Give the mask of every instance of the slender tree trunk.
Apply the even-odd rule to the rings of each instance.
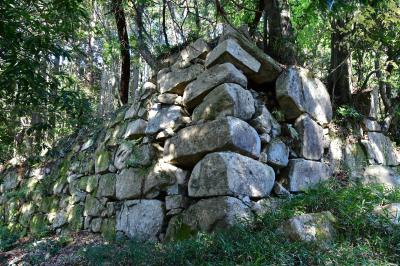
[[[129,44],[129,40],[127,30],[125,15],[124,10],[122,4],[122,0],[115,0],[113,10],[117,26],[118,36],[120,44],[121,62],[121,73],[119,93],[120,100],[122,104],[128,103],[129,90],[130,70],[130,59]]]
[[[136,41],[137,41],[138,51],[142,57],[146,62],[153,70],[157,70],[159,66],[157,61],[155,57],[154,57],[146,43],[145,30],[143,20],[144,6],[143,2],[139,2],[136,6],[134,3],[135,14],[136,30],[138,35]]]
[[[199,34],[201,30],[201,25],[199,9],[198,2],[197,0],[193,0],[194,4],[195,14],[195,21],[197,30],[197,34]]]
[[[250,36],[254,36],[254,35],[256,31],[262,16],[263,16],[264,4],[264,0],[258,0],[257,10],[256,10],[253,21],[248,25],[249,27],[249,32]]]
[[[295,49],[294,40],[293,30],[291,24],[288,0],[264,0],[264,6],[266,14],[266,18],[268,19],[268,44],[266,52],[283,64],[296,64],[296,53]]]
[[[169,46],[168,37],[166,29],[166,0],[163,0],[162,15],[162,27],[165,43],[168,48]]]
[[[331,57],[330,74],[328,79],[330,93],[332,98],[333,104],[337,106],[350,103],[351,97],[351,55],[350,50],[346,41],[346,33],[343,32],[346,23],[344,19],[340,18],[334,18],[331,24],[332,29],[331,42]]]

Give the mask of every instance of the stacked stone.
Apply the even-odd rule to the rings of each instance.
[[[184,238],[197,231],[211,231],[218,227],[230,226],[240,220],[251,221],[254,217],[278,206],[281,198],[306,190],[329,177],[343,159],[357,170],[360,160],[376,164],[399,165],[399,159],[390,141],[373,121],[365,121],[363,129],[369,138],[360,138],[358,142],[346,145],[340,139],[330,138],[329,125],[332,119],[332,109],[328,93],[323,84],[305,69],[293,65],[285,68],[263,52],[238,32],[230,30],[221,37],[217,46],[211,50],[208,44],[200,39],[188,46],[150,81],[145,83],[137,94],[130,108],[123,108],[101,129],[90,134],[82,133],[67,147],[62,147],[60,154],[39,168],[9,167],[1,172],[0,202],[2,218],[9,224],[18,224],[32,231],[39,231],[48,228],[60,233],[68,231],[87,230],[112,238],[117,234],[140,240],[156,240]],[[266,104],[269,100],[276,100],[283,115],[274,118]],[[397,183],[400,178],[390,171],[386,179]],[[375,176],[379,169],[369,168],[366,176]],[[315,214],[298,218],[307,223]],[[299,233],[295,238],[305,238]],[[382,154],[375,147],[381,147]],[[23,196],[15,197],[19,192]]]

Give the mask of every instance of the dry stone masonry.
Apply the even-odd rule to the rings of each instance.
[[[279,206],[279,202],[293,193],[300,193],[331,177],[334,172],[350,169],[352,178],[363,177],[363,183],[378,182],[390,186],[400,186],[400,176],[395,169],[399,164],[399,155],[376,121],[364,118],[358,138],[340,137],[332,122],[332,108],[328,92],[323,84],[307,70],[297,66],[283,66],[264,53],[245,37],[234,30],[226,30],[213,50],[204,40],[197,40],[186,48],[150,81],[145,83],[131,106],[120,109],[111,120],[94,132],[82,132],[72,140],[67,140],[54,149],[59,152],[38,166],[30,166],[25,163],[8,164],[0,173],[0,217],[11,226],[21,226],[33,232],[52,229],[58,233],[81,230],[89,230],[109,238],[126,237],[152,241],[182,239],[198,231],[210,232],[217,228],[225,228],[241,221],[252,221],[255,217]],[[334,218],[329,212],[294,217],[281,227],[289,239],[309,241],[330,239],[334,234]]]

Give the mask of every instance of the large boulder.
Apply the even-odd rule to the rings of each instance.
[[[285,143],[278,139],[274,139],[268,144],[266,153],[267,155],[267,162],[273,166],[279,168],[285,167],[288,165],[289,159],[289,149],[286,145]]]
[[[306,214],[295,216],[290,219],[283,224],[281,228],[286,237],[293,241],[310,242],[314,242],[320,244],[326,244],[330,243],[335,238],[336,232],[334,225],[337,219],[328,211],[324,212]]]
[[[282,65],[280,64],[264,52],[251,41],[247,38],[234,29],[230,28],[221,36],[219,41],[222,42],[228,39],[234,39],[244,50],[262,64],[257,72],[251,73],[247,73],[248,79],[257,84],[262,84],[268,82],[274,81],[278,76],[282,70]]]
[[[331,169],[327,164],[320,162],[313,161],[301,159],[290,159],[288,166],[283,172],[283,176],[286,186],[290,192],[301,192],[313,187],[320,182],[326,180],[330,177],[331,173]]]
[[[158,83],[159,89],[161,93],[174,93],[182,95],[185,88],[187,84],[196,79],[199,74],[204,70],[203,66],[199,64],[195,64],[187,68],[174,71],[160,75],[158,75]]]
[[[236,40],[232,39],[227,39],[217,45],[207,56],[205,65],[208,68],[221,63],[229,62],[235,65],[238,69],[242,70],[246,74],[252,74],[257,73],[260,69],[261,63],[241,47]]]
[[[114,159],[114,166],[119,170],[120,170],[126,167],[126,162],[130,156],[132,152],[132,148],[134,144],[130,142],[122,142],[118,148],[115,154]]]
[[[176,129],[181,126],[183,122],[184,110],[179,106],[171,105],[173,106],[164,107],[160,109],[152,115],[149,116],[149,120],[145,132],[147,134],[155,134],[162,130],[169,129]]]
[[[400,164],[400,159],[398,155],[395,150],[395,148],[391,141],[389,137],[385,136],[383,133],[375,132],[368,132],[368,140],[363,140],[361,141],[367,151],[368,158],[372,161],[370,162],[380,164],[391,166],[396,166]]]
[[[249,120],[253,115],[255,111],[254,100],[252,95],[249,91],[244,89],[239,85],[231,83],[225,83],[217,87],[206,96],[201,104],[194,109],[192,117],[192,121],[197,121],[202,119],[207,120],[212,120],[220,117],[229,116],[233,116],[239,118],[243,120]]]
[[[258,198],[265,197],[269,195],[273,187],[275,179],[275,174],[272,168],[262,163],[250,158],[231,152],[219,152],[206,155],[194,168],[189,180],[188,193],[190,197],[228,196],[247,196],[253,198]]]
[[[234,151],[253,158],[258,158],[261,146],[260,139],[256,131],[245,122],[237,118],[231,117],[224,118],[201,124],[188,127],[181,130],[174,136],[166,141],[164,148],[164,161],[184,166],[194,166],[202,157],[208,153],[218,151]]]
[[[139,198],[143,195],[142,188],[142,183],[146,175],[146,173],[138,168],[124,168],[116,177],[116,198],[120,200],[127,199],[132,199]]]
[[[109,174],[102,175],[99,177],[99,181],[97,193],[97,197],[105,197],[114,198],[115,196],[116,181],[115,174],[113,174],[109,173]]]
[[[299,134],[300,140],[298,147],[298,152],[300,156],[306,159],[313,160],[320,160],[323,154],[324,150],[324,143],[323,141],[324,137],[323,128],[319,125],[312,119],[311,119],[309,115],[305,114],[299,117],[295,122],[295,128]]]
[[[400,174],[391,168],[379,165],[371,165],[367,167],[366,167],[361,180],[363,184],[372,184],[370,183],[381,184],[385,186],[385,187],[392,188],[399,187],[400,185]]]
[[[180,52],[178,60],[172,65],[172,68],[175,69],[184,68],[190,65],[191,61],[197,58],[204,59],[205,59],[207,54],[210,50],[210,49],[207,43],[202,39],[197,40],[186,47]]]
[[[146,121],[142,119],[137,119],[137,120],[130,122],[128,125],[125,133],[124,136],[125,139],[135,139],[141,137],[145,135],[145,131],[147,126],[147,121]]]
[[[326,88],[320,80],[312,76],[312,74],[307,70],[299,67],[291,66],[279,76],[276,82],[276,94],[278,101],[284,112],[287,119],[295,119],[303,113],[306,112],[316,120],[319,124],[328,124],[332,119],[332,107],[329,94]]]
[[[165,216],[164,215],[164,211],[165,207],[163,202],[156,200],[132,200],[128,201],[125,201],[120,211],[117,212],[116,223],[116,230],[123,232],[130,238],[142,241],[157,241],[163,225]]]
[[[247,88],[247,79],[245,75],[234,66],[230,63],[223,63],[225,64],[218,65],[208,69],[198,76],[196,80],[192,82],[187,86],[183,95],[183,103],[188,109],[192,109],[201,103],[202,99],[213,89],[217,86],[224,83],[235,83],[243,87]]]
[[[166,234],[166,239],[171,240],[176,240],[188,238],[191,235],[199,231],[208,232],[219,228],[221,229],[225,229],[238,223],[246,221],[250,221],[254,218],[250,208],[238,199],[233,197],[224,196],[222,197],[218,197],[200,200],[200,201],[192,205],[185,211],[181,215],[175,216],[172,218],[168,226]]]

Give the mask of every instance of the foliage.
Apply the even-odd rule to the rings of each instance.
[[[16,229],[11,229],[2,223],[0,223],[0,252],[4,252],[10,250],[20,238],[23,234],[22,232]]]
[[[351,121],[349,122],[354,122],[359,121],[362,117],[362,116],[354,107],[346,105],[341,105],[343,106],[339,106],[336,112],[338,117],[339,121],[344,122]]]
[[[387,220],[373,215],[372,210],[377,205],[400,201],[400,190],[386,190],[380,186],[362,186],[354,184],[344,187],[337,181],[330,181],[304,194],[295,196],[282,205],[280,209],[271,212],[260,218],[256,226],[250,228],[245,226],[238,226],[224,232],[217,232],[211,235],[199,234],[193,238],[173,243],[157,244],[148,243],[142,244],[132,241],[126,241],[110,244],[90,247],[82,251],[90,265],[102,265],[107,264],[124,265],[128,264],[139,265],[262,265],[268,264],[283,265],[303,264],[308,265],[324,265],[328,264],[339,265],[377,265],[395,263],[399,263],[400,233],[398,226],[390,227]],[[312,212],[318,212],[327,210],[331,211],[336,216],[338,235],[334,243],[327,248],[315,245],[296,242],[289,242],[277,229],[283,221],[295,215]]]
[[[72,59],[77,47],[74,41],[78,36],[78,29],[85,20],[87,14],[81,0],[69,0],[65,1],[53,0],[49,1],[45,0],[34,1],[28,0],[4,0],[0,6],[0,126],[0,161],[6,160],[12,153],[12,149],[30,147],[29,152],[39,151],[49,145],[41,139],[46,135],[50,141],[56,135],[63,135],[84,121],[90,113],[90,105],[87,98],[76,86],[76,81],[63,71]],[[32,143],[21,143],[27,140]]]

